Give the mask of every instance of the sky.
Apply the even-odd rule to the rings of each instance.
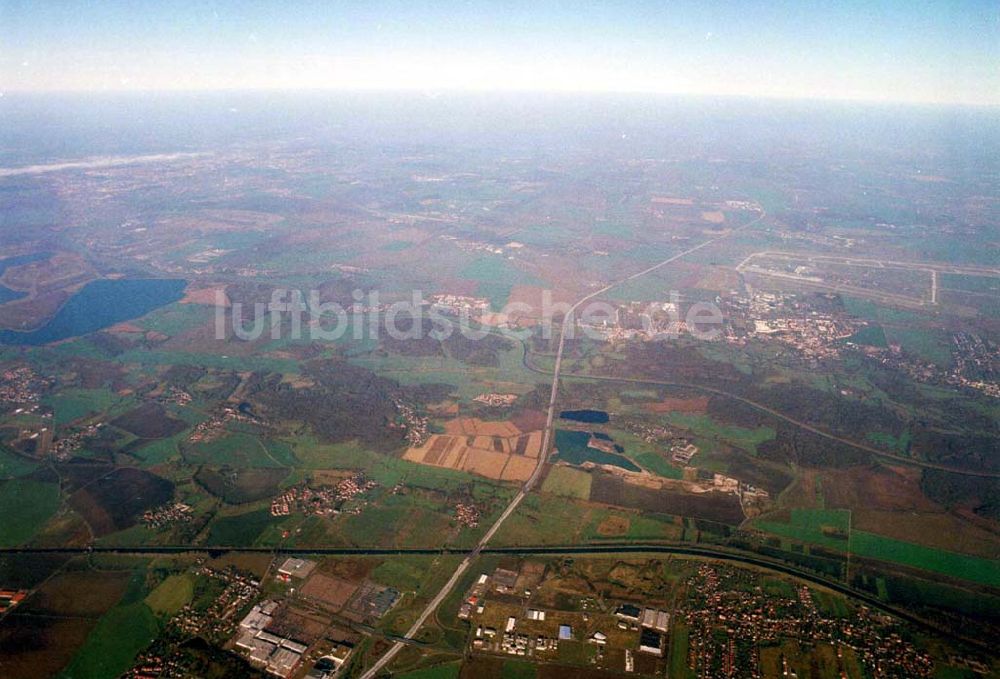
[[[509,0],[452,3],[441,1],[214,2],[210,0],[159,2],[0,0],[0,92],[297,89],[480,91],[619,92],[1000,105],[1000,3],[996,1],[943,1],[903,0],[751,2],[698,1],[558,2]]]

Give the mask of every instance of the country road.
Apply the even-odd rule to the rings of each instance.
[[[427,619],[450,593],[477,556],[516,509],[537,482],[548,456],[553,429],[554,416],[558,395],[559,379],[567,332],[575,324],[575,312],[583,304],[623,284],[641,277],[713,244],[720,242],[760,222],[767,215],[762,208],[756,218],[722,235],[705,241],[618,281],[613,282],[580,298],[567,312],[563,318],[552,376],[550,395],[541,450],[536,466],[531,476],[474,548],[461,562],[451,577],[437,594],[428,604],[405,634],[405,638],[413,638]],[[373,679],[405,646],[404,641],[398,641],[362,675],[360,679]]]

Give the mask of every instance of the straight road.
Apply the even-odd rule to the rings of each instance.
[[[479,554],[536,484],[546,462],[551,441],[559,381],[566,336],[575,322],[575,312],[583,304],[621,285],[646,275],[684,257],[723,240],[760,222],[767,215],[762,208],[759,215],[751,221],[724,234],[674,255],[634,274],[605,286],[586,295],[573,304],[563,318],[554,367],[545,427],[540,456],[531,476],[474,548],[463,560],[444,586],[428,604],[405,634],[405,638],[413,638],[425,622],[452,590]],[[403,641],[398,641],[362,675],[361,679],[374,679],[406,645]]]

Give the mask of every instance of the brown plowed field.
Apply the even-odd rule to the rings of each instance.
[[[404,453],[403,458],[418,463],[466,471],[490,478],[513,481],[523,481],[529,478],[535,467],[541,451],[542,435],[540,431],[524,433],[510,422],[485,422],[472,417],[449,421],[445,426],[446,434],[433,434],[422,445],[411,447]]]

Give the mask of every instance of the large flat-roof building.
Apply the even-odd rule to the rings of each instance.
[[[646,608],[643,610],[641,623],[643,627],[651,628],[661,632],[666,632],[669,627],[669,612],[651,608]]]
[[[313,570],[316,566],[315,562],[299,558],[289,557],[278,569],[277,574],[277,578],[286,582],[293,577],[303,579],[307,577]]]
[[[266,669],[270,673],[283,678],[290,676],[301,659],[301,655],[287,648],[279,648],[269,658]]]
[[[640,635],[640,644],[639,651],[662,657],[662,648],[663,638],[662,634],[654,630],[647,628],[643,628]]]
[[[504,593],[508,593],[513,592],[517,581],[518,573],[507,569],[497,568],[492,575],[492,580],[494,588],[497,592]]]
[[[637,606],[628,603],[620,605],[616,610],[615,615],[620,619],[635,622],[639,621],[642,610]]]

